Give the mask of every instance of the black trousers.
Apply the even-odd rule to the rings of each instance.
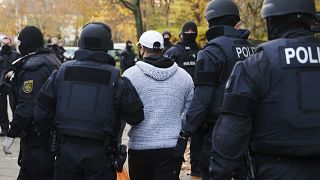
[[[319,179],[320,177],[319,164],[320,166],[320,157],[309,157],[303,158],[268,156],[255,154],[254,157],[256,163],[257,171],[257,179],[262,180],[300,180],[306,180]]]
[[[9,128],[9,123],[8,114],[7,101],[8,91],[6,87],[5,86],[1,86],[3,87],[0,87],[1,91],[0,89],[0,122],[1,130],[7,132]]]
[[[191,138],[190,149],[190,155],[191,171],[191,175],[194,176],[201,176],[201,168],[200,163],[202,151],[203,142],[204,137],[206,134],[206,130],[202,128],[200,128],[193,134]]]
[[[50,155],[49,148],[49,137],[41,137],[32,135],[26,137],[20,141],[20,147],[19,164],[21,168],[19,173],[18,180],[53,180],[54,170],[54,158]]]
[[[129,170],[130,180],[179,180],[179,176],[181,168],[182,162],[178,162],[177,160],[173,159],[173,148],[168,148],[164,149],[142,150],[135,150],[129,149]]]
[[[106,154],[105,142],[88,139],[73,137],[63,137],[61,141],[59,146],[58,155],[56,161],[56,165],[55,180],[116,180],[116,172],[115,168],[112,164],[111,155]]]
[[[203,180],[209,180],[210,178],[209,170],[210,162],[211,153],[212,141],[212,137],[213,127],[215,126],[211,125],[207,130],[203,139],[202,149],[201,156],[200,164],[201,166],[201,171]]]

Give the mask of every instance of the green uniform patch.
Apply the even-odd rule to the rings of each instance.
[[[33,80],[26,80],[28,81],[24,81],[23,89],[24,93],[31,93],[33,89]]]

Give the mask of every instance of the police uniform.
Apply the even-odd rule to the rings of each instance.
[[[319,140],[320,124],[319,120],[320,114],[319,94],[320,86],[316,83],[320,76],[319,62],[320,50],[319,40],[315,39],[311,33],[307,31],[296,30],[286,33],[282,37],[259,46],[256,54],[244,61],[237,64],[226,87],[226,92],[223,104],[223,113],[214,130],[213,139],[213,150],[211,171],[214,179],[222,179],[228,177],[243,155],[248,143],[254,154],[255,164],[257,168],[257,179],[308,179],[312,179],[319,176],[318,168],[320,151]]]
[[[200,48],[196,43],[190,44],[188,44],[184,42],[178,42],[176,45],[169,49],[165,52],[164,56],[169,58],[173,60],[177,63],[179,67],[183,68],[184,70],[188,72],[188,74],[192,77],[194,77],[194,74],[197,57],[197,54],[200,49]]]
[[[238,30],[229,26],[216,26],[209,29],[207,33],[207,38],[209,41],[204,48],[204,49],[199,52],[196,68],[195,77],[195,91],[192,103],[188,110],[186,124],[183,128],[183,131],[192,133],[200,128],[205,134],[202,151],[201,166],[204,178],[208,178],[209,174],[208,173],[209,161],[211,145],[211,138],[212,130],[220,112],[221,112],[220,103],[223,97],[225,85],[234,65],[237,61],[241,61],[252,54],[255,48],[247,40],[250,32],[246,30]]]
[[[10,87],[7,81],[6,76],[13,61],[14,61],[21,57],[21,55],[15,51],[11,49],[12,48],[8,45],[5,46],[9,47],[11,48],[5,51],[4,48],[0,51],[0,74],[0,87],[1,85],[0,92],[0,121],[1,131],[2,135],[6,135],[8,131],[9,127],[8,108],[7,109],[8,103],[7,98],[9,94],[9,96],[10,104],[12,112],[14,112],[14,108],[12,100],[12,94],[10,90]]]
[[[57,167],[55,175],[57,179],[116,179],[116,173],[114,165],[117,146],[117,140],[121,122],[120,117],[131,125],[135,125],[139,123],[144,119],[143,114],[143,105],[130,81],[124,78],[120,78],[119,71],[113,66],[109,64],[114,64],[114,59],[105,52],[81,49],[76,52],[76,60],[64,63],[60,69],[50,77],[48,81],[37,98],[38,105],[36,111],[37,126],[43,131],[52,123],[53,115],[56,130],[60,137],[60,142],[58,146]]]
[[[193,79],[194,77],[195,68],[197,57],[197,55],[200,50],[200,47],[195,43],[188,43],[181,41],[183,42],[178,42],[176,45],[169,49],[164,53],[164,56],[169,58],[173,60],[177,63],[179,67],[183,68]],[[204,136],[204,132],[198,131],[197,132],[193,134],[190,146],[190,155],[191,171],[191,175],[194,176],[201,176],[200,167],[200,163],[202,144],[202,140]]]
[[[35,97],[48,77],[49,77],[53,70],[57,69],[60,65],[59,60],[49,51],[45,49],[40,49],[33,54],[25,56],[17,61],[14,66],[14,76],[13,81],[15,92],[16,101],[15,102],[16,109],[14,113],[12,122],[10,123],[11,127],[7,136],[12,138],[17,137],[21,137],[19,161],[18,163],[21,167],[18,179],[24,180],[25,179],[40,179],[44,180],[49,179],[53,179],[53,163],[54,159],[50,156],[48,149],[49,145],[49,140],[48,133],[40,138],[34,128],[34,117],[33,113],[35,105],[34,100]]]

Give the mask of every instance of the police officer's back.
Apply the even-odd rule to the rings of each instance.
[[[134,88],[128,79],[120,78],[120,72],[114,66],[114,59],[106,52],[113,48],[111,29],[107,25],[100,23],[88,23],[83,29],[78,43],[79,49],[75,55],[76,60],[64,63],[58,71],[52,74],[47,83],[43,88],[37,99],[38,106],[35,113],[37,126],[41,131],[45,131],[52,121],[53,116],[55,113],[54,120],[56,130],[60,137],[60,142],[58,145],[57,166],[55,175],[57,179],[116,179],[116,173],[114,165],[116,153],[118,132],[120,129],[120,117],[131,125],[135,125],[139,123],[144,119],[142,102],[140,100]]]
[[[53,179],[53,163],[54,159],[49,155],[49,134],[45,134],[40,137],[34,127],[34,116],[33,112],[35,107],[34,99],[40,90],[42,86],[52,72],[60,66],[60,63],[53,53],[43,47],[43,36],[39,29],[33,26],[27,26],[19,33],[18,40],[20,41],[19,50],[23,56],[23,57],[13,63],[14,72],[13,83],[14,89],[14,103],[16,107],[8,134],[3,144],[4,145],[3,149],[6,154],[10,154],[9,148],[12,144],[15,137],[21,137],[20,148],[20,153],[18,163],[21,167],[18,179],[42,179],[46,180]]]
[[[223,103],[222,114],[214,130],[213,136],[212,175],[213,179],[220,179],[231,176],[232,169],[236,166],[249,145],[254,154],[256,173],[256,179],[315,179],[319,178],[318,166],[320,162],[320,130],[320,97],[319,93],[320,87],[318,82],[320,77],[319,58],[320,43],[310,31],[311,23],[314,19],[315,5],[313,0],[265,0],[262,9],[262,16],[266,21],[270,41],[259,46],[255,55],[236,65],[227,85]]]
[[[183,25],[182,32],[182,40],[172,47],[164,52],[164,56],[169,58],[175,61],[178,65],[180,67],[187,71],[190,76],[194,78],[194,74],[197,57],[198,52],[200,48],[197,43],[196,40],[198,33],[197,25],[193,22],[192,21],[188,21]]]
[[[223,98],[224,91],[227,80],[236,62],[241,61],[252,54],[255,48],[247,41],[247,39],[250,33],[248,30],[238,29],[234,28],[240,19],[238,7],[232,0],[213,0],[208,3],[206,11],[206,18],[209,25],[209,29],[206,34],[208,42],[203,49],[198,54],[195,73],[195,93],[191,105],[188,110],[186,123],[181,132],[182,137],[177,145],[177,149],[183,146],[183,142],[186,143],[185,139],[186,139],[197,130],[201,128],[201,131],[205,133],[204,141],[202,149],[201,167],[203,179],[209,179],[209,161],[211,145],[212,144],[211,137],[212,131],[215,124],[221,111],[220,103]]]

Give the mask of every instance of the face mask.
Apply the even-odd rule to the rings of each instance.
[[[28,48],[27,48],[21,43],[18,48],[20,53],[21,53],[22,57],[23,56],[27,55],[32,52],[29,52]]]
[[[128,45],[126,47],[128,51],[129,49],[129,52],[132,48],[132,46]]]
[[[142,59],[143,59],[143,57],[145,52],[144,50],[141,54],[141,47],[138,48],[140,48],[139,51],[139,58]]]
[[[195,38],[196,40],[197,34],[195,33],[183,33],[183,41],[187,43],[195,43]]]
[[[2,51],[6,53],[12,52],[11,51],[11,46],[7,44],[6,44],[2,46]]]

